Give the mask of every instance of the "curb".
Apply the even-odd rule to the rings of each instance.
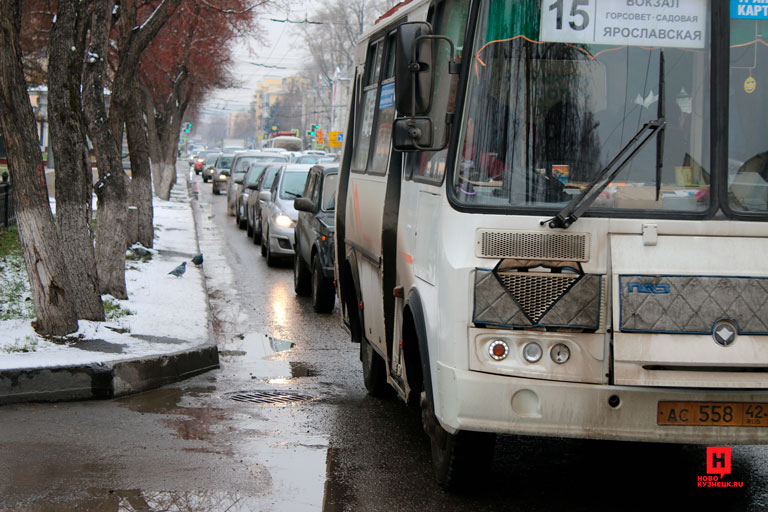
[[[193,349],[173,353],[95,364],[6,370],[0,371],[0,405],[24,402],[47,402],[95,399],[109,399],[145,391],[183,380],[219,367],[218,349],[216,345],[204,345]]]
[[[214,341],[176,352],[156,354],[134,358],[95,363],[48,367],[19,368],[0,371],[0,406],[15,403],[73,401],[93,399],[109,399],[151,390],[219,368],[218,348]],[[189,202],[198,250],[199,244],[195,206],[196,202],[188,192],[189,182],[182,170],[182,178],[187,184],[177,182],[170,192],[181,189],[181,194]],[[205,302],[209,317],[208,338],[212,340],[210,329],[211,310],[207,290],[207,283],[204,278]],[[177,167],[177,180],[180,173]]]

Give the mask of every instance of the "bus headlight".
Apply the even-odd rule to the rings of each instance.
[[[489,346],[489,354],[491,358],[497,361],[501,361],[507,357],[509,353],[509,346],[504,341],[500,340],[494,340]]]
[[[538,362],[541,358],[543,354],[542,347],[538,343],[534,342],[530,342],[525,345],[522,350],[524,359],[530,363],[534,363]]]

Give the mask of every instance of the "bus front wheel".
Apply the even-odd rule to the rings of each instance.
[[[438,484],[447,491],[456,491],[466,489],[474,483],[480,482],[490,471],[492,463],[496,437],[493,433],[462,431],[452,434],[443,429],[434,414],[434,410],[425,390],[421,397],[422,414],[422,421],[430,439],[433,470]]]

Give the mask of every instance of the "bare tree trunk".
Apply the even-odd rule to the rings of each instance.
[[[84,51],[84,28],[86,13],[76,0],[59,0],[56,24],[52,27],[49,51],[49,118],[52,146],[56,164],[56,190],[57,221],[63,243],[61,248],[66,260],[72,286],[71,295],[79,318],[98,321],[104,321],[104,310],[99,290],[91,224],[92,212],[92,174],[86,139],[85,126],[80,99],[81,74]]]
[[[147,247],[152,247],[154,235],[153,226],[152,179],[149,156],[149,149],[146,129],[142,113],[141,94],[137,86],[132,85],[132,98],[134,106],[127,110],[126,129],[130,151],[132,203],[138,209],[138,224],[137,239],[130,242],[138,242]]]
[[[152,160],[152,171],[155,194],[162,199],[169,200],[171,187],[176,183],[176,163],[179,133],[183,116],[188,104],[186,91],[188,82],[188,75],[184,70],[177,78],[172,93],[166,100],[163,105],[156,106],[151,94],[144,87],[144,104],[150,153]]]
[[[114,4],[113,0],[95,0],[91,24],[91,39],[83,75],[84,79],[83,96],[85,114],[88,124],[88,134],[93,143],[97,161],[99,179],[95,186],[98,202],[96,241],[96,259],[100,290],[119,299],[127,299],[125,279],[125,247],[126,243],[125,228],[127,220],[128,194],[128,178],[123,170],[119,149],[109,125],[103,94],[105,83],[106,60],[111,26],[111,14]]]
[[[78,327],[75,308],[69,296],[70,285],[64,255],[60,252],[61,240],[49,207],[45,175],[34,116],[29,100],[26,81],[23,72],[19,35],[21,19],[20,2],[12,0],[0,0],[0,96],[0,124],[5,141],[13,184],[14,201],[25,263],[28,275],[37,317],[35,328],[38,333],[49,335],[64,335],[76,331]]]

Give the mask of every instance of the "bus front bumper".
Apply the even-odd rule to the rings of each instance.
[[[659,401],[732,402],[768,403],[768,390],[697,389],[595,385],[502,376],[456,369],[438,362],[436,379],[437,395],[436,412],[442,426],[450,432],[464,430],[514,434],[614,440],[708,444],[768,444],[768,427],[700,426],[657,426],[658,405]]]

